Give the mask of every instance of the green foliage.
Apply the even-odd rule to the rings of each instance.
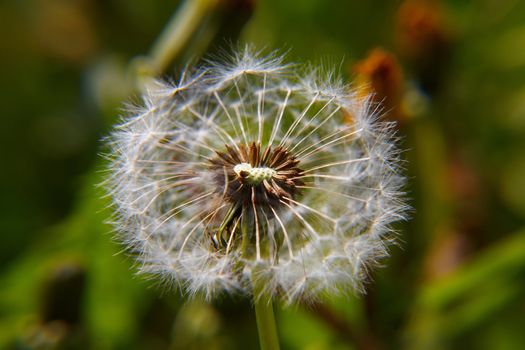
[[[236,22],[236,32],[246,21],[240,40],[268,47],[289,49],[293,59],[335,60],[349,81],[356,75],[351,64],[364,58],[369,50],[380,46],[396,54],[404,71],[404,95],[415,97],[418,102],[400,128],[410,181],[407,187],[413,208],[412,221],[400,226],[400,241],[382,270],[371,274],[368,295],[325,300],[324,304],[277,309],[278,328],[282,349],[520,349],[525,343],[525,256],[525,98],[525,2],[509,0],[468,2],[451,0],[440,2],[441,25],[447,36],[447,51],[425,71],[422,56],[416,61],[400,47],[398,28],[400,2],[368,1],[270,0],[257,2],[254,14]],[[114,241],[107,208],[109,202],[96,185],[102,181],[99,140],[118,116],[121,101],[133,95],[133,81],[128,74],[127,62],[147,52],[176,7],[172,1],[44,1],[29,0],[0,3],[0,20],[5,28],[0,60],[2,115],[0,188],[2,195],[0,261],[0,349],[249,349],[258,347],[255,319],[249,301],[227,297],[211,305],[198,299],[186,304],[177,290],[156,287],[155,282],[134,277],[131,257]],[[212,42],[212,33],[226,33],[228,28],[213,17],[214,31],[201,28],[175,63],[183,64],[185,59]],[[229,15],[225,9],[217,17]],[[411,105],[408,97],[401,103]]]

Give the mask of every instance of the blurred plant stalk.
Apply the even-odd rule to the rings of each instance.
[[[218,0],[186,0],[181,7],[172,17],[154,44],[149,55],[140,61],[137,72],[140,76],[155,76],[167,70],[175,57],[179,56],[181,52],[187,44],[207,14],[213,11],[219,2]]]
[[[251,16],[255,7],[255,0],[185,0],[171,18],[153,45],[148,55],[136,58],[131,65],[131,71],[139,88],[147,85],[149,80],[166,72],[173,63],[178,60],[184,62],[198,58],[211,49],[214,42],[235,42],[244,25]]]

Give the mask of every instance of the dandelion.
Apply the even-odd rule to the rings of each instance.
[[[228,59],[207,62],[203,68],[185,70],[177,83],[156,82],[143,94],[141,106],[132,108],[110,137],[110,167],[112,175],[107,184],[114,201],[116,227],[121,237],[139,259],[141,272],[159,277],[162,281],[179,286],[190,295],[202,293],[209,299],[223,292],[253,295],[256,300],[265,294],[288,303],[314,299],[326,294],[363,291],[368,269],[387,254],[386,247],[393,239],[392,222],[403,219],[404,207],[400,190],[404,179],[399,173],[399,153],[395,145],[392,124],[378,121],[380,110],[365,98],[358,97],[332,75],[313,68],[285,64],[282,57],[276,54],[264,56],[248,47]]]

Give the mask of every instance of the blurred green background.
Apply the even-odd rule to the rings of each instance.
[[[199,23],[163,75],[172,77],[186,61],[238,41],[255,43],[259,47],[288,50],[290,60],[335,64],[345,78],[364,90],[373,88],[386,107],[386,118],[397,120],[409,179],[407,190],[413,209],[410,222],[398,225],[399,241],[382,269],[371,273],[367,295],[338,297],[310,306],[276,307],[282,349],[524,349],[525,345],[525,1],[515,0],[435,1],[211,0],[210,11],[199,17]],[[255,319],[248,299],[226,297],[211,304],[195,301],[186,303],[178,291],[169,291],[133,274],[132,262],[112,236],[106,199],[102,199],[99,184],[104,177],[101,140],[116,121],[123,102],[138,95],[134,88],[137,56],[146,55],[180,3],[166,0],[5,0],[0,3],[0,97],[1,107],[0,312],[0,349],[257,349],[258,343]]]

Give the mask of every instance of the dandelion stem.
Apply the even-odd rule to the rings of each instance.
[[[279,350],[279,344],[272,302],[271,297],[264,293],[262,288],[259,283],[254,282],[254,304],[259,335],[260,346],[261,350]]]

